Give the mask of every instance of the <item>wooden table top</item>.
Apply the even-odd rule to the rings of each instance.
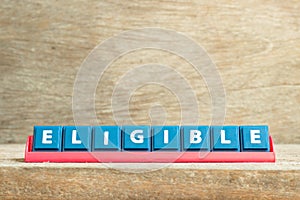
[[[120,164],[80,163],[24,163],[24,145],[0,145],[0,199],[26,198],[35,199],[46,198],[55,199],[59,198],[74,199],[89,198],[94,199],[129,198],[146,199],[144,198],[159,199],[181,199],[185,198],[210,199],[296,199],[300,199],[300,150],[299,145],[275,145],[277,159],[276,163],[238,163],[234,164],[210,163],[200,163],[164,164],[160,163],[154,164],[132,164],[124,163]]]

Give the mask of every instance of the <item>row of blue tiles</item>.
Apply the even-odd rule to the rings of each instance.
[[[115,126],[34,126],[34,133],[33,151],[124,151],[122,150],[131,151],[137,150],[140,151],[154,151],[159,150],[182,151],[188,150],[193,151],[270,151],[268,126],[180,126]]]

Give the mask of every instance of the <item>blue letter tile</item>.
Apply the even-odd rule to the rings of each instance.
[[[124,150],[139,150],[150,151],[151,149],[150,143],[151,143],[150,127],[148,126],[124,126],[122,132],[123,130],[123,139],[124,137],[123,146]]]
[[[153,138],[153,150],[175,150],[180,151],[180,135],[179,126],[152,126]]]
[[[183,150],[199,151],[200,150],[206,151],[210,151],[210,136],[209,127],[207,126],[182,126],[183,140]]]
[[[33,151],[61,151],[62,141],[62,127],[60,126],[34,126],[34,132],[33,141],[34,139]]]
[[[241,126],[240,129],[242,141],[242,150],[245,151],[270,151],[269,137],[268,130],[268,126]]]
[[[65,126],[64,129],[64,151],[91,151],[91,141],[92,127],[88,126]]]
[[[212,129],[212,135],[213,147],[213,151],[240,151],[239,129],[239,127],[237,126],[213,126]]]
[[[120,128],[117,126],[98,126],[94,127],[94,150],[103,150],[116,151],[120,151],[121,149],[121,135]]]

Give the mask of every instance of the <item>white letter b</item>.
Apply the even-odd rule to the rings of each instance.
[[[201,133],[201,131],[197,130],[190,130],[190,143],[193,144],[198,144],[202,142]]]

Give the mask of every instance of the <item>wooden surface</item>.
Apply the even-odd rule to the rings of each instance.
[[[166,166],[162,164],[110,164],[88,163],[23,163],[24,145],[0,145],[0,199],[7,199],[25,198],[36,199],[55,199],[59,198],[68,199],[113,199],[117,198],[138,199],[182,199],[186,198],[205,199],[300,199],[300,150],[299,145],[279,145],[275,146],[277,154],[277,163],[262,163],[258,164],[252,163],[228,164],[170,164]],[[159,170],[148,170],[154,168]]]
[[[31,135],[33,125],[73,124],[72,103],[73,84],[80,65],[92,49],[101,42],[123,31],[146,27],[156,27],[174,30],[191,38],[204,48],[218,67],[226,92],[226,113],[225,124],[268,124],[276,143],[300,143],[300,78],[300,1],[259,0],[247,1],[232,1],[162,0],[155,2],[143,0],[125,1],[108,0],[104,1],[48,1],[40,0],[32,1],[2,0],[0,7],[0,143],[25,143],[27,135]],[[135,66],[151,63],[158,63],[171,66],[183,75],[196,92],[201,115],[200,124],[209,124],[211,119],[211,99],[203,79],[198,76],[191,65],[179,57],[163,51],[146,49],[133,52],[116,60],[103,75],[96,92],[96,113],[102,124],[114,124],[111,103],[111,95],[114,87],[123,74]],[[131,118],[138,124],[151,124],[148,112],[154,105],[161,104],[167,113],[166,124],[178,124],[180,120],[180,107],[173,93],[158,85],[147,85],[136,90],[130,101]],[[124,108],[120,107],[113,112],[118,115],[124,113]],[[18,173],[22,174],[27,169],[19,169]],[[179,92],[186,90],[178,85]],[[166,79],[173,84],[179,84],[170,79]],[[259,176],[264,176],[262,172],[255,172]],[[57,173],[52,168],[50,173]],[[158,76],[163,72],[156,72]]]

